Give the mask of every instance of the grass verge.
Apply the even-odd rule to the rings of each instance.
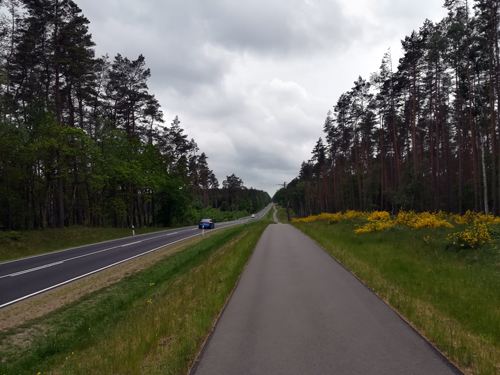
[[[286,225],[288,222],[289,224],[287,215],[286,210],[284,207],[280,206],[276,206],[277,210],[277,218],[280,223],[285,223]],[[294,217],[292,214],[292,210],[290,210],[291,215],[292,219]]]
[[[222,230],[199,242],[116,284],[87,295],[64,307],[0,334],[0,374],[6,374],[135,374],[181,374],[186,373],[236,282],[262,233],[270,222],[265,219],[251,224],[237,226]],[[23,341],[21,333],[30,338],[28,342]]]
[[[329,226],[325,221],[292,224],[312,238],[395,309],[464,371],[469,374],[491,375],[500,373],[500,256],[497,249],[467,251],[446,250],[439,238],[446,238],[449,229],[402,229],[360,234],[353,233],[355,222],[343,222]]]
[[[70,248],[121,238],[132,236],[132,230],[127,228],[99,228],[79,227],[78,226],[60,229],[50,229],[34,231],[6,232],[0,232],[0,262],[8,261]],[[160,231],[170,229],[168,228],[137,228],[134,233],[137,235]]]

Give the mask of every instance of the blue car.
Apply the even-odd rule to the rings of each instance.
[[[213,229],[214,227],[214,223],[212,219],[202,219],[199,223],[199,229],[205,228],[209,229]]]

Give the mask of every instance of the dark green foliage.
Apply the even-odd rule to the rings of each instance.
[[[499,2],[494,0],[450,1],[445,4],[450,13],[439,24],[426,20],[420,29],[414,31],[402,41],[403,57],[397,62],[393,60],[390,49],[383,57],[379,71],[372,74],[369,81],[358,78],[351,89],[340,96],[324,123],[325,138],[319,140],[313,149],[311,160],[302,163],[298,177],[288,184],[286,191],[279,191],[274,199],[282,204],[285,196],[299,216],[352,209],[365,211],[384,210],[397,213],[399,209],[424,211],[428,210],[464,213],[467,209],[500,214],[499,130],[500,126],[500,25]]]
[[[107,56],[95,59],[94,44],[88,29],[89,22],[73,0],[11,1],[0,2],[0,10],[6,18],[0,24],[0,154],[0,230],[59,228],[73,225],[86,226],[142,227],[146,226],[195,224],[203,208],[224,206],[227,211],[257,211],[271,200],[267,193],[245,188],[239,178],[221,189],[204,153],[198,154],[197,142],[188,139],[177,116],[169,126],[165,126],[160,104],[149,91],[147,82],[151,73],[142,54],[135,61],[119,54],[110,62]],[[238,208],[240,199],[244,207]]]

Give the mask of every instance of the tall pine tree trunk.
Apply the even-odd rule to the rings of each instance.
[[[489,80],[490,102],[490,118],[491,140],[492,153],[491,154],[492,164],[491,189],[493,201],[492,204],[492,213],[495,214],[497,213],[497,194],[496,183],[497,179],[496,175],[497,171],[496,162],[497,157],[496,144],[496,134],[495,107],[494,109],[495,103],[494,76],[493,46],[493,35],[490,35],[489,42]]]
[[[59,171],[59,176],[57,180],[57,195],[56,193],[57,200],[57,226],[60,228],[64,228],[65,224],[64,222],[65,220],[64,199],[64,194],[63,181],[61,173],[61,171]]]
[[[481,159],[483,175],[483,188],[484,194],[483,192],[484,206],[484,211],[487,216],[489,213],[488,197],[487,182],[487,175],[485,163],[485,157],[484,142],[484,138],[481,134]]]

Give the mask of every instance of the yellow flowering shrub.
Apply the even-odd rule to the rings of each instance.
[[[367,219],[369,222],[364,226],[355,230],[356,233],[372,232],[387,229],[395,225],[405,226],[413,229],[434,228],[444,227],[445,228],[453,228],[453,225],[445,219],[448,215],[442,212],[436,214],[428,212],[424,212],[419,214],[413,211],[405,211],[401,210],[395,220],[390,220],[390,216],[388,212],[380,211],[375,211],[370,214]],[[383,224],[373,224],[378,222],[383,222]]]
[[[367,220],[366,224],[355,229],[354,233],[364,233],[382,231],[397,225],[415,229],[432,228],[454,228],[453,224],[449,221],[454,221],[459,224],[472,224],[463,231],[454,233],[448,236],[447,240],[462,248],[478,248],[492,241],[491,236],[491,225],[500,225],[500,217],[467,211],[464,215],[449,214],[442,211],[437,213],[427,212],[417,213],[413,210],[409,211],[400,210],[396,218],[392,220],[389,212],[383,211],[364,212],[348,210],[344,213],[340,212],[336,213],[323,213],[306,217],[301,219],[293,219],[293,222],[311,222],[319,220],[327,221],[328,224],[334,224],[344,220]],[[424,238],[425,243],[430,243],[430,236]]]
[[[322,213],[318,215],[312,215],[305,218],[297,219],[292,219],[292,222],[310,222],[318,220],[328,220],[334,218],[338,214]]]
[[[368,218],[369,221],[386,221],[390,219],[390,216],[388,212],[384,211],[375,211],[371,213]]]
[[[423,213],[416,215],[416,219],[412,223],[412,228],[416,229],[431,228],[437,228],[441,227],[450,228],[455,228],[452,224],[447,221],[443,219],[439,219],[436,214],[431,213],[427,212],[423,212]]]
[[[371,232],[382,231],[391,227],[394,225],[392,221],[376,220],[369,222],[362,227],[359,228],[353,231],[356,233],[364,233]]]
[[[418,214],[413,211],[406,212],[401,210],[398,215],[397,219],[395,221],[395,225],[401,225],[409,227],[414,229],[433,228],[445,227],[446,228],[453,228],[453,225],[445,219],[446,215],[441,211],[437,214],[428,212],[423,212]]]
[[[453,220],[454,216],[453,214],[447,213],[441,210],[436,214],[436,217],[440,220]]]
[[[358,211],[351,210],[347,210],[342,216],[342,220],[364,219],[367,219],[371,213]]]
[[[454,218],[455,222],[458,224],[468,225],[474,223],[477,218],[477,216],[478,214],[469,210],[467,210],[467,212],[463,215],[455,215]]]
[[[352,210],[348,210],[344,213],[322,213],[318,215],[312,215],[305,218],[297,219],[293,219],[292,222],[310,222],[320,220],[327,220],[329,224],[333,224],[338,222],[341,220],[365,219],[369,216],[369,213],[356,211]]]
[[[335,214],[334,214],[329,218],[327,222],[329,225],[338,223],[338,222],[342,220],[342,213],[340,212]]]
[[[463,231],[457,232],[449,235],[447,240],[458,246],[462,248],[469,248],[476,249],[481,247],[486,243],[490,243],[492,240],[487,226],[485,223],[481,223],[480,220],[476,220],[474,223]]]
[[[298,219],[294,218],[292,218],[292,222],[309,222],[314,221],[317,219],[313,216],[309,216],[307,217]]]
[[[394,222],[395,225],[400,225],[409,227],[413,227],[413,222],[417,220],[417,215],[413,210],[411,211],[406,211],[400,210],[396,219]]]
[[[494,215],[488,214],[490,215],[486,215],[484,214],[480,213],[477,215],[477,219],[474,221],[484,224],[490,224],[495,225],[500,224],[500,217],[495,217]]]

